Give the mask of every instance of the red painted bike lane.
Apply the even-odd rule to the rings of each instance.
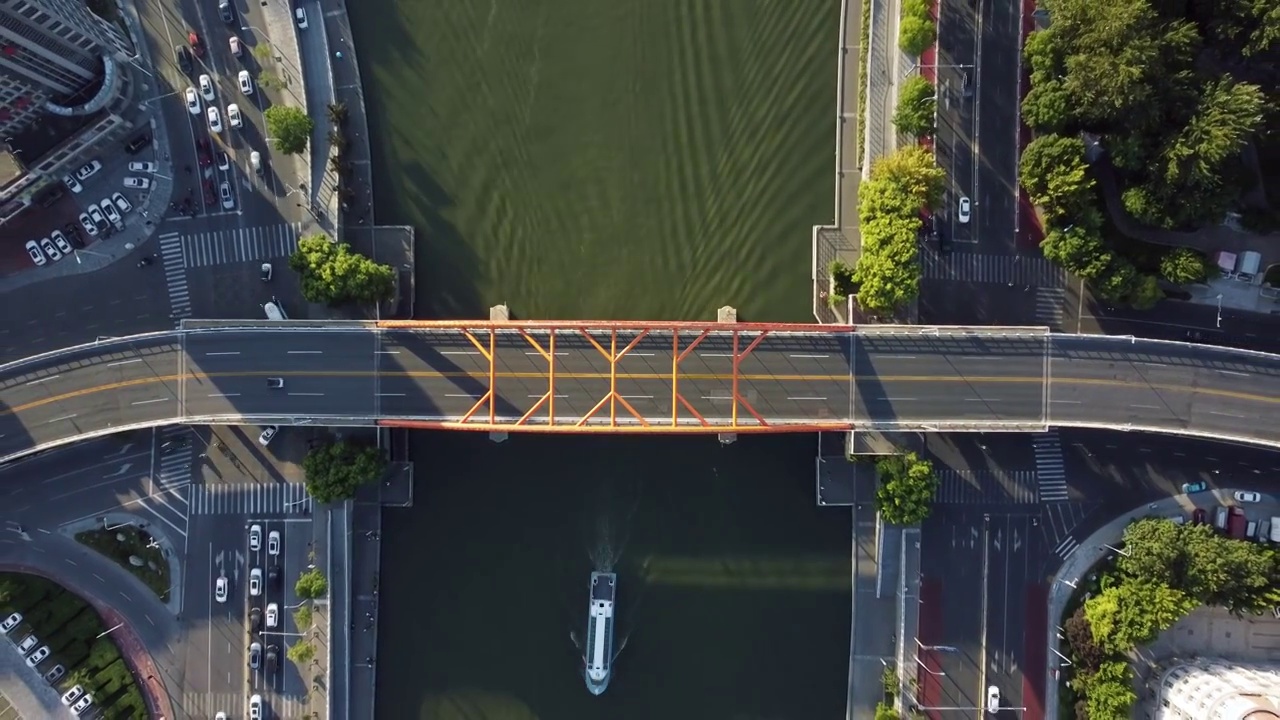
[[[1023,674],[1023,703],[1027,710],[1022,714],[1023,720],[1043,720],[1044,714],[1045,683],[1047,674],[1048,594],[1046,587],[1041,583],[1028,586],[1026,594],[1027,610],[1025,621],[1024,651],[1026,670]]]
[[[922,645],[929,646],[937,644],[942,636],[942,621],[940,610],[943,606],[941,586],[937,580],[924,579],[920,585],[917,637]],[[916,675],[919,689],[918,702],[925,707],[938,706],[942,698],[942,689],[938,674],[942,671],[941,664],[936,656],[937,651],[917,649],[920,663],[927,667],[927,671],[916,665]],[[938,720],[936,714],[928,712],[929,717]]]
[[[1022,249],[1037,249],[1044,237],[1044,230],[1026,191],[1020,186],[1017,213],[1017,248]],[[1035,23],[1036,0],[1022,0],[1020,50],[1025,48],[1027,38],[1034,29]],[[1019,104],[1025,98],[1030,86],[1029,69],[1022,63],[1019,84]],[[1031,131],[1022,119],[1019,111],[1019,157],[1031,139]]]

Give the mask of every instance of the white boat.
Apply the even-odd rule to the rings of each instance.
[[[585,652],[585,679],[587,687],[592,694],[598,695],[604,692],[610,680],[613,652],[614,614],[616,583],[616,573],[592,572],[591,577],[589,613]]]

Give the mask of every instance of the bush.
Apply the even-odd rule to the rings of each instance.
[[[1179,285],[1185,285],[1203,282],[1207,278],[1209,266],[1201,254],[1189,248],[1175,248],[1167,253],[1160,262],[1160,271],[1162,276],[1171,283]]]
[[[309,606],[303,605],[295,610],[293,616],[297,631],[305,633],[311,627],[313,620],[313,611]]]
[[[936,87],[921,75],[914,75],[903,82],[899,90],[897,105],[893,118],[894,125],[901,132],[920,137],[932,136],[935,131]]]
[[[877,509],[884,521],[896,525],[913,525],[923,520],[929,515],[934,494],[937,490],[938,482],[931,463],[920,459],[914,452],[903,455],[889,456],[879,461],[876,466],[879,480],[876,496]]]
[[[327,580],[322,572],[317,568],[312,568],[300,574],[295,584],[295,594],[301,598],[313,600],[324,596],[328,589]]]
[[[272,105],[264,113],[268,132],[273,140],[277,151],[286,154],[297,154],[306,149],[314,126],[313,120],[302,110],[295,107],[280,105]]]
[[[1089,176],[1085,158],[1085,145],[1079,138],[1048,134],[1038,137],[1026,146],[1019,163],[1020,179],[1032,202],[1043,209],[1049,222],[1071,221],[1094,202],[1094,179]]]
[[[325,235],[314,235],[299,239],[298,247],[289,260],[290,267],[300,275],[302,295],[310,302],[337,305],[350,302],[375,303],[390,299],[395,293],[395,270],[390,266],[377,263],[352,251],[348,244],[331,242]]]
[[[320,446],[309,451],[302,464],[308,493],[318,502],[326,503],[352,498],[360,486],[381,480],[386,468],[386,460],[381,450],[375,447],[359,445],[344,441],[339,441]]]
[[[131,525],[107,530],[88,530],[76,534],[75,539],[82,544],[113,560],[124,569],[137,577],[153,591],[163,603],[168,601],[170,591],[169,564],[160,549],[152,546],[153,537],[148,533]],[[134,555],[145,561],[143,566],[135,566],[129,561]]]
[[[828,272],[832,279],[832,289],[828,296],[828,304],[833,307],[843,304],[849,296],[855,294],[858,286],[854,280],[854,269],[842,260],[834,258],[828,266]]]
[[[304,641],[296,643],[288,648],[286,652],[286,656],[289,660],[297,665],[302,666],[310,662],[315,656],[315,648],[310,642]]]
[[[936,28],[931,13],[930,3],[920,0],[908,0],[902,4],[902,16],[899,26],[899,48],[908,55],[919,56],[934,42],[936,35]]]

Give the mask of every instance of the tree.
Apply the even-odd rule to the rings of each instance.
[[[1161,583],[1131,580],[1114,584],[1085,602],[1084,611],[1096,643],[1111,655],[1119,655],[1155,638],[1158,633],[1170,627],[1196,606],[1196,600],[1182,591]]]
[[[1184,182],[1213,185],[1218,181],[1223,163],[1228,159],[1237,156],[1249,138],[1262,127],[1267,100],[1258,86],[1243,83],[1237,84],[1228,76],[1206,85],[1194,115],[1181,131],[1173,137],[1164,151],[1166,182],[1173,184]]]
[[[386,458],[378,448],[343,441],[339,441],[317,447],[309,451],[302,463],[307,491],[317,502],[327,503],[353,497],[360,486],[380,480],[386,469]]]
[[[327,593],[328,587],[327,580],[322,572],[317,568],[312,568],[300,574],[295,584],[295,592],[297,596],[306,599],[316,599],[322,597]]]
[[[919,137],[932,136],[935,130],[936,87],[925,78],[919,75],[913,75],[900,85],[897,105],[893,119],[894,126],[901,132]]]
[[[1079,666],[1079,671],[1096,672],[1107,655],[1094,639],[1093,631],[1084,613],[1083,607],[1078,607],[1071,617],[1064,622],[1063,627],[1073,661]]]
[[[286,652],[286,657],[292,662],[302,667],[312,661],[315,656],[315,648],[309,641],[302,641],[296,643],[288,648]]]
[[[902,4],[902,16],[899,25],[899,48],[908,55],[919,56],[934,42],[936,35],[936,29],[931,10],[930,3],[925,0],[905,0]]]
[[[874,720],[901,720],[901,716],[894,707],[883,702],[876,705]]]
[[[1169,252],[1161,259],[1160,268],[1161,275],[1170,282],[1179,285],[1184,285],[1202,282],[1207,278],[1208,267],[1202,255],[1189,248],[1175,248]]]
[[[1032,85],[1022,102],[1021,108],[1024,121],[1032,128],[1042,132],[1057,132],[1062,130],[1072,122],[1072,98],[1060,82],[1050,81],[1044,83]]]
[[[313,612],[310,606],[302,605],[294,611],[293,616],[297,631],[305,633],[311,627],[313,619]]]
[[[1164,293],[1159,284],[1158,278],[1151,274],[1139,274],[1125,297],[1125,301],[1134,308],[1140,310],[1150,309],[1164,299]]]
[[[395,270],[391,266],[380,264],[351,251],[347,244],[330,242],[323,234],[299,239],[298,247],[289,260],[290,267],[301,275],[302,294],[308,301],[335,305],[351,302],[375,303],[390,299],[395,293]]]
[[[328,104],[326,108],[328,118],[331,124],[335,126],[341,126],[346,120],[348,116],[348,109],[345,103],[340,102]]]
[[[270,46],[265,43],[253,46],[252,53],[259,62],[261,64],[271,59],[272,52]]]
[[[1094,179],[1089,176],[1086,163],[1084,142],[1080,138],[1049,134],[1035,138],[1023,151],[1019,166],[1022,183],[1034,203],[1043,208],[1052,222],[1076,214],[1094,199]]]
[[[1112,261],[1113,255],[1103,241],[1099,231],[1086,222],[1082,222],[1062,228],[1050,228],[1041,244],[1042,252],[1046,258],[1074,274],[1086,279],[1091,279],[1102,276]]]
[[[1086,697],[1089,718],[1103,719],[1114,718],[1127,718],[1137,697],[1132,687],[1132,672],[1127,662],[1123,659],[1104,662],[1096,673],[1081,674],[1080,690]]]
[[[280,105],[273,105],[264,112],[268,132],[273,140],[278,151],[287,154],[297,154],[305,150],[314,127],[314,122],[306,113],[295,107]]]
[[[886,523],[898,525],[914,525],[929,516],[933,497],[938,485],[938,480],[930,462],[919,458],[915,453],[885,457],[876,464],[879,481],[876,496],[877,509]]]

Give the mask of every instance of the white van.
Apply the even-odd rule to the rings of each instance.
[[[1270,522],[1270,541],[1273,543],[1280,543],[1280,516],[1272,516]]]
[[[1225,531],[1227,527],[1227,521],[1229,512],[1227,506],[1219,506],[1216,511],[1214,524],[1217,529],[1221,531]]]
[[[287,320],[289,319],[282,306],[274,297],[272,300],[264,304],[263,308],[266,315],[267,319],[277,321]]]
[[[250,161],[252,168],[255,172],[255,174],[262,175],[263,171],[261,161],[261,157],[259,151],[252,151],[250,155]]]

